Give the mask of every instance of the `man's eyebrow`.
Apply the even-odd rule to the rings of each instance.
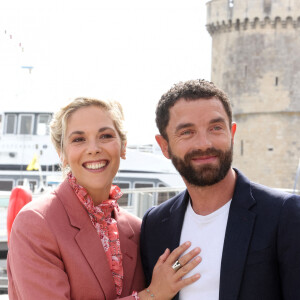
[[[177,132],[183,129],[194,126],[194,124],[192,123],[181,123],[177,125],[175,129],[175,132]],[[212,119],[209,122],[209,124],[220,123],[226,123],[226,120],[224,118],[220,117]]]
[[[191,123],[181,123],[177,125],[175,129],[175,132],[181,131],[179,130],[186,128],[191,127],[195,124]]]
[[[210,124],[217,123],[226,123],[226,120],[224,118],[220,117],[218,118],[217,118],[210,120],[209,124],[210,122]]]
[[[69,138],[74,135],[80,135],[84,134],[84,131],[77,130],[72,132],[71,132],[68,137]],[[114,130],[114,128],[110,127],[103,127],[99,129],[98,132],[99,133],[103,132],[107,130]]]

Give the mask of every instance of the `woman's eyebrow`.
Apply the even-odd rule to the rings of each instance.
[[[104,131],[109,129],[110,130],[116,131],[115,130],[115,129],[111,127],[106,126],[108,127],[103,127],[98,130],[99,134],[100,133]]]
[[[68,137],[69,138],[74,135],[81,135],[85,133],[85,132],[80,130],[76,130],[76,131],[71,132]],[[106,126],[107,127],[102,127],[97,131],[100,133],[105,131],[106,130],[115,130],[114,128]]]
[[[69,138],[74,135],[79,135],[84,134],[84,131],[74,131],[72,132],[68,135],[68,139]]]

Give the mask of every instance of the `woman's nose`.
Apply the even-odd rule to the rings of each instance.
[[[89,142],[88,151],[89,154],[99,154],[102,150],[100,143],[96,141],[91,141],[93,142]]]

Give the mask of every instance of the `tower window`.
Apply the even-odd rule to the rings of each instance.
[[[234,7],[234,0],[228,0],[228,5],[230,8]]]
[[[278,86],[279,80],[279,78],[277,76],[275,79],[275,86]]]
[[[242,139],[241,141],[241,147],[240,152],[241,156],[243,156],[244,150],[244,144]]]

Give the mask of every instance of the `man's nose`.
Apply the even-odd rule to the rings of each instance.
[[[194,148],[202,150],[205,150],[212,147],[212,143],[208,133],[206,132],[202,132],[198,131],[195,137],[194,142]]]

